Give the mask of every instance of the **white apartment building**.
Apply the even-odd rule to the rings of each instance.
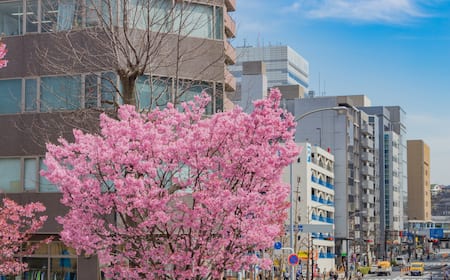
[[[291,221],[294,223],[294,241],[293,248],[302,261],[302,266],[295,269],[302,269],[304,275],[313,271],[318,272],[331,271],[335,266],[334,225],[334,200],[335,196],[334,181],[334,157],[330,152],[308,142],[298,143],[302,150],[297,160],[293,162],[291,166],[285,169],[283,178],[285,182],[292,184],[292,212],[293,214],[292,221],[289,216],[287,224],[288,229]],[[310,225],[327,225],[332,231],[316,232],[317,231],[310,232]],[[288,242],[285,247],[291,246]],[[286,235],[290,234],[289,229]],[[284,240],[289,240],[289,236]]]

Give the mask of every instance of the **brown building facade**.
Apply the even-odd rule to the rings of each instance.
[[[408,216],[409,220],[416,220],[431,221],[431,200],[430,177],[430,147],[422,140],[407,140],[407,161],[408,183]]]

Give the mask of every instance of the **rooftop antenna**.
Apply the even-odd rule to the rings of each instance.
[[[319,78],[318,79],[319,83],[318,87],[319,91],[318,89],[319,95],[320,97],[321,95],[321,82],[320,71],[319,73]]]
[[[323,96],[326,96],[326,80],[324,80],[324,87]]]

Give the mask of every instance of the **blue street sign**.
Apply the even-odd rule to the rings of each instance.
[[[282,243],[280,242],[275,242],[274,246],[275,247],[273,248],[278,250],[282,248]]]
[[[298,230],[299,232],[303,232],[303,225],[298,225]]]
[[[444,235],[443,230],[442,228],[431,228],[429,229],[430,231],[430,238],[443,238]]]
[[[289,254],[288,260],[289,264],[293,265],[297,265],[299,263],[299,259],[297,255],[295,254],[291,254],[290,256]]]

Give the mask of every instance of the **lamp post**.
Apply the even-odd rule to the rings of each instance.
[[[294,195],[293,186],[293,178],[292,180],[293,172],[293,167],[291,162],[290,167],[290,209],[289,213],[290,213],[289,225],[290,243],[290,247],[293,248],[294,246],[294,232],[293,209]],[[347,107],[341,106],[336,106],[334,107],[329,107],[321,108],[309,111],[297,117],[295,117],[294,121],[297,122],[310,115],[318,112],[327,111],[347,111],[348,109]],[[291,267],[290,276],[291,280],[295,279],[294,267],[293,266]],[[309,264],[309,259],[308,262]]]

